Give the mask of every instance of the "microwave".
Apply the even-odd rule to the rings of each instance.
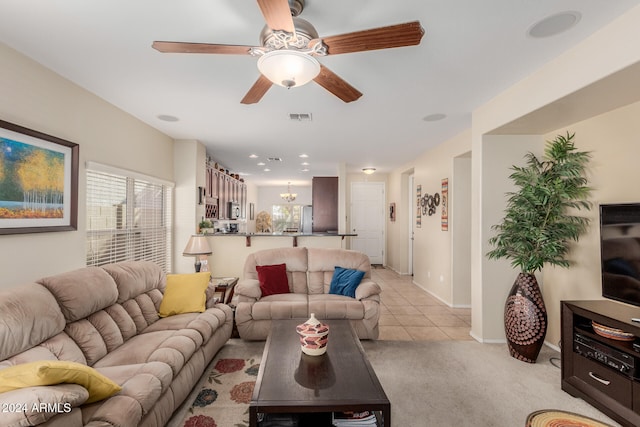
[[[240,207],[239,203],[233,202],[228,202],[228,218],[231,219],[238,219],[240,216]]]

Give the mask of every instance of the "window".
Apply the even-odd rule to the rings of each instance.
[[[272,205],[272,222],[273,232],[284,232],[291,231],[298,232],[301,228],[301,219],[302,205],[286,204]]]
[[[134,173],[90,162],[87,166],[87,237],[86,260],[87,266],[96,266],[128,260],[146,260],[155,262],[162,267],[165,272],[171,270],[172,226],[172,219],[171,215],[173,184]]]

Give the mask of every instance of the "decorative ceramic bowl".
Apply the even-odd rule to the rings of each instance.
[[[620,329],[608,327],[592,321],[592,326],[595,333],[606,338],[623,341],[634,341],[635,337],[633,334],[625,332]]]
[[[297,326],[295,331],[299,334],[302,352],[311,356],[316,356],[324,354],[327,349],[329,329],[329,326],[321,322],[316,318],[314,313],[311,313],[311,317],[304,323]]]

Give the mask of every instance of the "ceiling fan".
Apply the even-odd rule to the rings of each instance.
[[[261,46],[251,46],[163,41],[153,41],[152,48],[164,53],[192,53],[250,55],[258,57],[258,65],[261,75],[241,101],[244,105],[257,103],[274,83],[289,88],[302,85],[312,80],[345,102],[355,101],[362,96],[360,92],[325,66],[320,64],[315,57],[416,45],[420,43],[424,30],[417,21],[320,38],[314,27],[308,22],[298,17],[304,7],[304,0],[256,0],[267,23],[260,35]]]

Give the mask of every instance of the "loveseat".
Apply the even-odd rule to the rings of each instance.
[[[367,255],[356,251],[340,249],[295,247],[262,250],[250,254],[246,259],[243,271],[243,277],[236,286],[235,292],[237,296],[235,316],[235,320],[240,337],[247,340],[263,340],[267,338],[272,320],[300,318],[306,320],[313,312],[318,319],[346,319],[350,321],[360,339],[377,339],[379,333],[378,322],[380,314],[380,286],[371,280],[371,265]],[[287,281],[282,292],[265,296],[262,291],[258,273],[258,267],[275,266],[285,264]],[[353,296],[328,293],[337,267],[364,272]]]
[[[12,374],[36,364],[37,381],[51,381],[50,377],[60,374],[66,377],[61,384],[40,385],[0,392],[0,425],[13,427],[33,425],[69,427],[82,426],[163,426],[197,383],[207,365],[231,336],[233,313],[227,305],[215,303],[212,289],[206,289],[209,277],[205,278],[202,296],[193,295],[203,303],[202,312],[191,312],[160,317],[158,312],[169,289],[167,277],[155,263],[142,261],[132,261],[96,267],[89,267],[49,277],[0,292],[0,379],[0,388],[6,386],[9,380],[32,380],[31,373]],[[115,385],[115,394],[103,399],[101,387]],[[67,374],[74,374],[81,381],[69,380]]]

